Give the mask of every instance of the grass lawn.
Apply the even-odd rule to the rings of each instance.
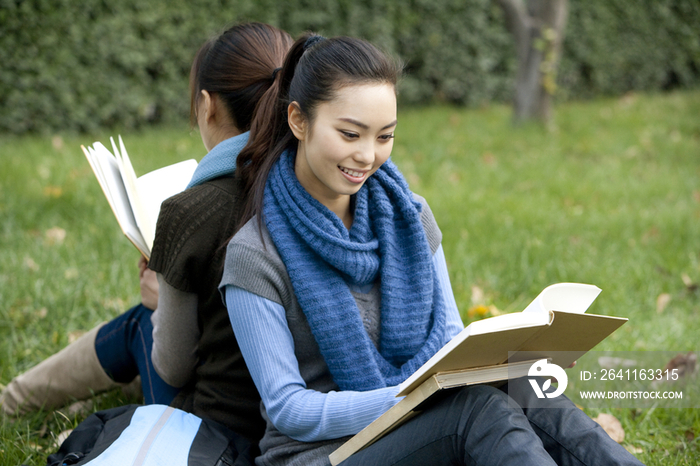
[[[413,190],[427,198],[441,228],[453,289],[465,322],[480,317],[469,313],[474,304],[483,304],[491,313],[520,311],[545,285],[565,281],[594,283],[604,290],[589,311],[627,317],[631,320],[595,349],[610,351],[699,351],[700,317],[700,115],[700,91],[655,95],[631,95],[618,99],[565,103],[557,108],[556,127],[548,132],[536,126],[511,127],[509,107],[497,105],[471,110],[442,106],[401,110],[393,158],[405,174]],[[65,346],[74,334],[121,313],[139,300],[136,251],[121,233],[79,146],[117,134],[117,130],[89,136],[15,137],[4,135],[0,141],[0,385]],[[695,465],[700,457],[700,409],[652,409],[614,408],[606,411],[620,419],[626,434],[624,445],[647,465]],[[0,420],[0,465],[43,465],[57,433],[79,422],[83,417],[41,412],[15,421]],[[201,158],[204,152],[198,133],[183,126],[122,134],[138,174],[187,158]],[[97,398],[95,410],[131,400],[119,392]],[[586,410],[593,418],[598,411]]]

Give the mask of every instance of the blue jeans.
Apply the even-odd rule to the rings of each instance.
[[[446,398],[440,400],[400,427],[367,448],[351,456],[340,466],[363,465],[424,465],[429,464],[547,466],[554,465],[642,465],[632,454],[612,440],[604,430],[564,396],[554,398],[557,408],[518,408],[513,401],[522,406],[531,405],[535,395],[525,377],[511,382],[500,389],[484,385],[468,387],[451,391]]]
[[[139,304],[118,317],[105,324],[98,332],[95,343],[96,352],[101,365],[109,377],[116,382],[123,383],[131,382],[136,376],[140,375],[145,404],[162,404],[169,405],[180,390],[171,386],[161,379],[155,370],[151,358],[151,352],[153,345],[153,329],[151,318],[152,311],[141,304]]]

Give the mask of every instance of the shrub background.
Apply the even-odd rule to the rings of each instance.
[[[135,128],[154,123],[183,121],[188,114],[187,79],[191,59],[198,46],[208,37],[234,21],[255,20],[274,24],[296,35],[309,28],[329,36],[343,34],[364,37],[388,49],[407,63],[407,75],[400,87],[403,103],[416,104],[440,101],[472,106],[509,99],[515,74],[515,51],[499,8],[493,0],[321,0],[149,0],[122,0],[113,3],[102,0],[0,0],[0,132],[93,131],[101,127]],[[570,11],[559,78],[560,98],[584,98],[599,95],[616,95],[631,91],[697,87],[700,83],[700,3],[696,0],[570,0]]]

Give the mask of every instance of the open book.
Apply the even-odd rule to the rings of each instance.
[[[521,312],[501,315],[473,322],[451,340],[420,368],[400,385],[398,396],[406,397],[340,447],[330,455],[331,465],[337,465],[354,453],[368,446],[420,412],[421,405],[441,390],[473,384],[493,383],[528,375],[528,371],[536,360],[546,359],[563,368],[567,367],[626,322],[626,318],[584,314],[601,291],[597,286],[574,283],[559,283],[546,288]]]
[[[95,142],[92,147],[81,147],[95,175],[124,234],[148,260],[149,259],[155,236],[156,224],[162,201],[184,190],[189,182],[198,164],[194,159],[183,161],[148,173],[137,178],[121,137],[119,136],[119,149],[112,137],[110,139],[114,154],[99,142]]]

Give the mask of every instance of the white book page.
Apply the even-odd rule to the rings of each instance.
[[[577,283],[558,283],[545,288],[526,308],[523,312],[528,313],[543,313],[547,314],[551,311],[558,311],[583,314],[587,310],[600,293],[601,289],[593,285]]]
[[[415,372],[402,383],[401,382],[399,392],[403,392],[405,388],[409,386],[422,377],[447,355],[465,341],[469,336],[494,332],[517,328],[523,328],[545,324],[549,319],[549,314],[525,314],[521,312],[517,312],[493,317],[473,322],[470,324],[446,344]]]
[[[104,145],[98,142],[94,142],[93,147],[83,150],[93,170],[123,233],[133,242],[137,248],[143,252],[146,245],[135,220],[119,168],[117,160]]]
[[[187,187],[198,164],[196,160],[191,159],[158,169],[141,176],[137,180],[137,189],[141,200],[144,213],[154,227],[151,231],[148,237],[144,231],[144,239],[152,246],[155,235],[155,227],[162,202],[168,198],[183,191]]]
[[[546,287],[524,311],[496,316],[473,322],[453,338],[422,366],[402,383],[399,391],[402,392],[432,369],[435,365],[472,335],[484,334],[518,328],[522,328],[543,325],[550,321],[550,310],[569,312],[584,313],[601,291],[597,286],[574,283],[561,283]]]
[[[155,224],[151,224],[151,220],[147,215],[143,206],[143,202],[139,194],[136,175],[122,140],[121,136],[119,136],[120,149],[118,149],[113,138],[110,138],[115,154],[118,163],[120,167],[122,176],[132,211],[141,234],[145,241],[148,248],[148,254],[150,257],[150,251],[152,247],[152,239],[155,234]]]

